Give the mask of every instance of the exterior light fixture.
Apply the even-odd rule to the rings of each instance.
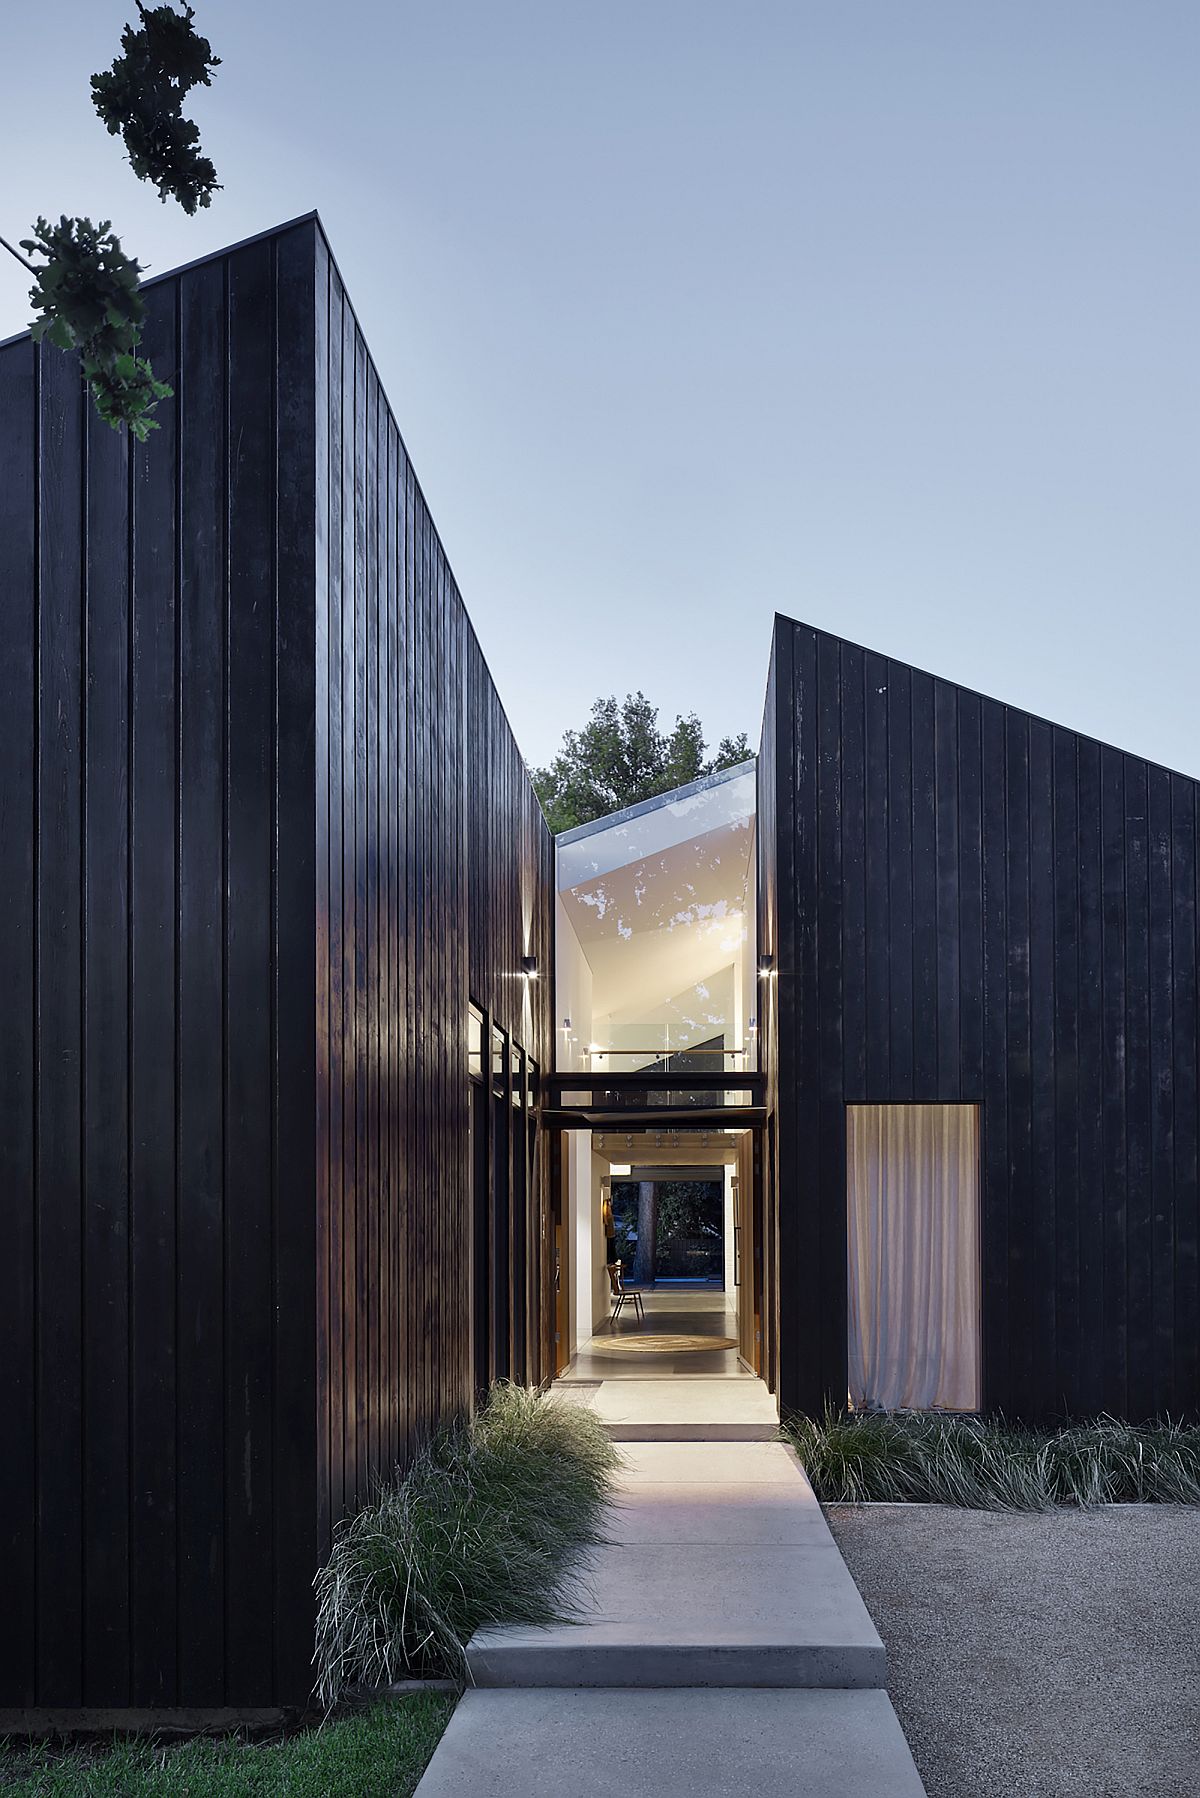
[[[564,1016],[561,1027],[563,1031],[569,1033],[572,1027],[572,1022],[570,1016]]]
[[[620,1164],[612,1163],[610,1166],[610,1173],[612,1177],[622,1177],[631,1175],[632,1171],[632,1164]]]
[[[748,1029],[751,1034],[757,1031],[757,1017],[751,1016],[748,1022]]]
[[[538,965],[536,956],[531,954],[522,957],[522,972],[528,979],[536,979],[538,975]]]
[[[773,971],[774,965],[774,956],[770,953],[762,953],[758,959],[758,971],[761,976],[769,975]]]

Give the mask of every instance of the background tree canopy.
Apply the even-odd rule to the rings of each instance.
[[[611,1191],[614,1232],[613,1252],[624,1265],[631,1284],[650,1284],[659,1278],[719,1280],[723,1274],[723,1186],[721,1181],[669,1180],[642,1182],[613,1182]]]
[[[579,731],[565,732],[562,747],[548,767],[532,771],[532,780],[550,826],[556,834],[752,758],[746,734],[721,739],[715,756],[705,761],[706,741],[697,715],[678,716],[672,731],[665,733],[658,727],[658,711],[640,690],[619,703],[615,696],[595,700],[588,723]]]

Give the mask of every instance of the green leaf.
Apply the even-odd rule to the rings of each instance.
[[[199,152],[199,128],[182,114],[182,102],[194,85],[210,85],[210,71],[220,65],[208,41],[193,30],[194,9],[186,4],[181,14],[168,4],[148,8],[139,0],[140,29],[127,25],[122,34],[122,53],[107,70],[93,75],[91,82],[94,107],[110,134],[121,134],[130,163],[137,177],[156,186],[163,201],[173,196],[188,214],[211,204],[212,193],[219,190],[214,164]]]
[[[41,259],[30,296],[36,312],[30,331],[35,342],[45,342],[63,350],[76,349],[99,416],[116,429],[127,426],[141,442],[155,425],[149,415],[160,400],[171,397],[170,386],[155,379],[150,364],[136,356],[144,304],[138,285],[141,271],[137,262],[125,255],[107,220],[96,226],[89,219],[63,217],[54,227],[40,217],[27,247]]]

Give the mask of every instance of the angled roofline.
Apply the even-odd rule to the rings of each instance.
[[[956,692],[1022,716],[1053,731],[1064,732],[1081,741],[1141,763],[1149,769],[1155,769],[1170,777],[1188,781],[1192,786],[1200,787],[1200,774],[1192,774],[1153,759],[1133,749],[1107,741],[1068,724],[1031,711],[1014,700],[1007,700],[971,687],[949,675],[941,674],[907,661],[901,656],[854,640],[790,615],[775,611],[772,637],[772,652],[781,625],[800,629],[833,643],[842,644],[865,655],[871,655],[951,688]]]
[[[147,289],[219,260],[264,240],[280,236],[292,229],[306,223],[315,223],[329,248],[329,240],[318,211],[314,209],[225,245],[156,274],[149,275],[139,283],[139,290]],[[30,337],[30,326],[0,340],[0,351]],[[334,260],[331,248],[330,257]]]
[[[143,290],[178,278],[208,264],[220,261],[255,244],[279,237],[303,225],[314,225],[341,287],[343,300],[362,336],[367,355],[375,366],[370,340],[354,305],[349,286],[341,270],[319,211],[314,208],[144,279],[138,286]],[[532,771],[510,720],[499,688],[484,652],[461,586],[457,580],[448,550],[437,527],[433,508],[425,491],[400,425],[399,418],[380,376],[379,383],[380,394],[396,428],[414,479],[441,545],[447,571],[462,606],[464,621],[495,693],[523,766],[532,786]],[[0,341],[0,352],[31,338],[30,326]]]
[[[702,776],[694,781],[557,834],[554,839],[556,845],[571,844],[707,790],[712,789],[752,770],[756,764],[756,758],[751,756],[743,763]]]

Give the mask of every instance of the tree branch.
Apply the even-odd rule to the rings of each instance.
[[[29,261],[11,244],[0,235],[0,245],[6,250],[31,273],[36,275],[38,271],[33,263]]]

